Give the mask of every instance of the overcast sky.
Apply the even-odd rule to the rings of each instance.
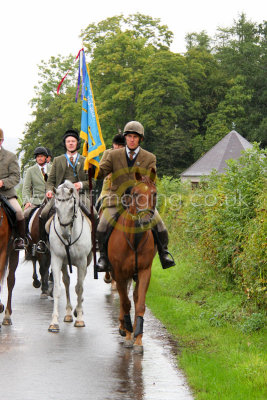
[[[34,87],[38,80],[38,65],[43,60],[48,61],[50,57],[60,54],[64,56],[71,54],[76,55],[82,44],[79,37],[81,30],[86,28],[89,23],[97,23],[109,17],[121,14],[125,16],[138,12],[156,18],[160,18],[162,24],[166,24],[174,34],[174,42],[170,50],[181,53],[185,51],[185,35],[190,32],[200,32],[204,30],[212,37],[218,27],[230,27],[243,11],[251,22],[263,22],[267,17],[267,0],[226,0],[222,1],[210,0],[187,0],[183,1],[175,0],[129,0],[100,0],[96,1],[84,0],[48,0],[44,1],[36,0],[14,0],[12,1],[2,1],[0,7],[1,22],[0,27],[1,43],[0,76],[0,127],[4,130],[5,138],[4,147],[12,151],[15,150],[25,128],[25,124],[31,120],[31,109],[28,103],[34,95]]]

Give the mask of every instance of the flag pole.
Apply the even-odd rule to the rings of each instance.
[[[93,254],[94,276],[94,279],[98,279],[98,274],[96,266],[96,230],[94,214],[93,201],[93,186],[92,182],[93,174],[93,167],[92,169],[90,164],[88,170],[89,173],[88,175],[89,183],[89,190],[90,206],[90,210],[92,229],[91,235]]]

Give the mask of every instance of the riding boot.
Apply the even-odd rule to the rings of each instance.
[[[47,234],[45,228],[45,223],[44,219],[40,216],[39,217],[39,235],[40,239],[37,244],[36,251],[39,253],[44,253],[46,252],[46,248]]]
[[[173,258],[171,254],[169,253],[168,248],[168,234],[167,230],[161,231],[160,233],[157,229],[157,225],[153,230],[154,232],[154,236],[156,239],[156,243],[158,248],[158,252],[161,263],[163,269],[166,269],[170,267],[175,266],[175,263]],[[169,255],[170,256],[172,257],[170,259]]]
[[[14,250],[18,251],[23,250],[24,250],[26,246],[25,227],[25,219],[21,219],[23,220],[17,220],[17,225],[18,237],[16,237],[13,244]]]
[[[107,233],[105,232],[98,232],[97,230],[96,234],[96,238],[98,243],[99,253],[100,251],[100,256],[96,264],[97,272],[108,272],[110,269],[107,253],[106,245],[107,239]]]

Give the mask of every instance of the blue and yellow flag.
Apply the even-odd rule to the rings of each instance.
[[[81,127],[80,137],[85,140],[83,148],[83,154],[86,158],[84,169],[88,170],[89,164],[93,164],[95,167],[95,178],[97,177],[99,169],[99,154],[103,152],[106,148],[102,135],[101,129],[98,116],[93,94],[89,71],[88,65],[86,63],[84,51],[83,50],[82,73],[82,104]]]

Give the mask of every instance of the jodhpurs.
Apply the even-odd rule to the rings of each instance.
[[[108,224],[113,226],[114,228],[116,221],[115,217],[118,212],[118,211],[117,207],[107,207],[103,209],[103,210],[97,230],[99,232],[106,232],[107,230]],[[157,210],[156,209],[153,217],[151,221],[151,227],[156,226],[159,233],[160,232],[167,230],[165,225],[159,214]]]
[[[16,218],[19,222],[20,221],[24,219],[24,215],[21,207],[19,203],[15,197],[11,197],[13,198],[9,198],[8,200],[12,207],[15,209],[16,213]]]

